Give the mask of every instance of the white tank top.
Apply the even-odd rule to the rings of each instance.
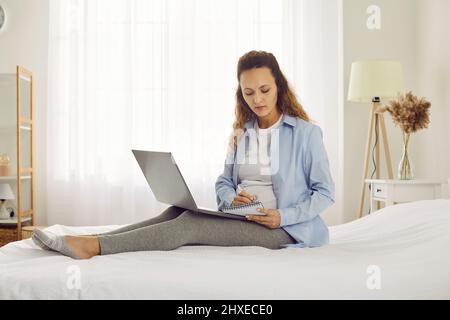
[[[245,162],[239,166],[239,178],[241,182],[238,186],[237,192],[239,193],[242,189],[253,195],[256,195],[258,200],[262,202],[265,208],[272,209],[277,209],[277,200],[273,191],[272,182],[272,178],[270,172],[270,144],[271,130],[277,128],[281,122],[282,114],[277,122],[269,128],[263,129],[259,128],[257,121],[255,121],[255,127],[257,140],[257,144],[250,143],[246,155]],[[262,157],[258,157],[258,150],[262,150],[261,153],[266,154]],[[268,150],[265,153],[264,150]]]

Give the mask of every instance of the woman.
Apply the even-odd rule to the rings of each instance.
[[[334,203],[334,184],[330,174],[327,155],[323,145],[321,128],[309,122],[308,116],[296,99],[274,56],[270,53],[259,51],[250,51],[239,59],[237,71],[238,87],[236,93],[235,121],[223,173],[218,178],[215,186],[219,210],[227,206],[233,207],[259,200],[264,205],[259,214],[247,216],[247,221],[238,220],[191,212],[174,206],[170,207],[157,217],[103,234],[87,236],[64,236],[52,237],[39,229],[35,231],[32,238],[40,246],[77,259],[87,259],[95,256],[122,252],[148,250],[172,250],[184,245],[247,246],[260,246],[272,249],[277,249],[287,246],[312,247],[328,244],[328,228],[320,217],[320,213]]]

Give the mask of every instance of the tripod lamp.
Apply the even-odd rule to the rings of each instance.
[[[366,60],[364,61],[357,61],[352,63],[350,77],[348,95],[348,100],[353,102],[372,103],[372,106],[369,118],[368,131],[365,150],[363,173],[361,184],[360,201],[359,205],[358,218],[362,217],[365,195],[365,181],[367,174],[371,152],[372,137],[374,129],[377,139],[381,130],[382,136],[387,170],[389,179],[393,179],[393,170],[384,118],[381,106],[381,99],[389,99],[396,98],[403,90],[402,68],[400,63],[396,61],[380,60]],[[380,143],[376,143],[375,150],[374,172],[376,175],[376,179],[379,179],[381,170],[380,165]]]

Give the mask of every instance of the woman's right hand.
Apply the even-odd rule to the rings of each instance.
[[[232,202],[232,207],[234,207],[247,204],[252,202],[252,201],[256,200],[256,196],[249,193],[244,190],[240,191],[242,192],[239,192]]]

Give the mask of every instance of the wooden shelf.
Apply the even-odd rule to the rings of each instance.
[[[7,115],[0,123],[0,144],[5,144],[11,158],[11,171],[12,175],[6,176],[0,176],[0,183],[10,183],[15,193],[14,210],[16,215],[12,218],[0,220],[0,246],[11,241],[21,240],[22,235],[22,227],[34,225],[34,195],[33,182],[34,178],[33,161],[33,133],[34,129],[33,120],[33,76],[32,72],[20,66],[16,66],[16,74],[0,74],[0,85],[6,86],[0,97],[0,101],[2,101],[0,113]],[[17,218],[20,212],[20,219]],[[4,98],[5,91],[7,94]]]
[[[0,219],[0,225],[17,225],[18,221],[18,217],[12,217],[14,218],[4,219]],[[26,222],[31,221],[32,218],[30,217],[21,217],[21,222],[22,224]]]
[[[0,126],[0,132],[2,132],[2,134],[11,134],[15,135],[17,132],[17,125],[13,125],[11,126]],[[25,132],[31,132],[31,126],[28,124],[23,124],[18,127]]]
[[[15,181],[17,180],[17,176],[0,176],[0,181]],[[23,180],[27,180],[31,179],[31,176],[21,176],[20,179]]]

